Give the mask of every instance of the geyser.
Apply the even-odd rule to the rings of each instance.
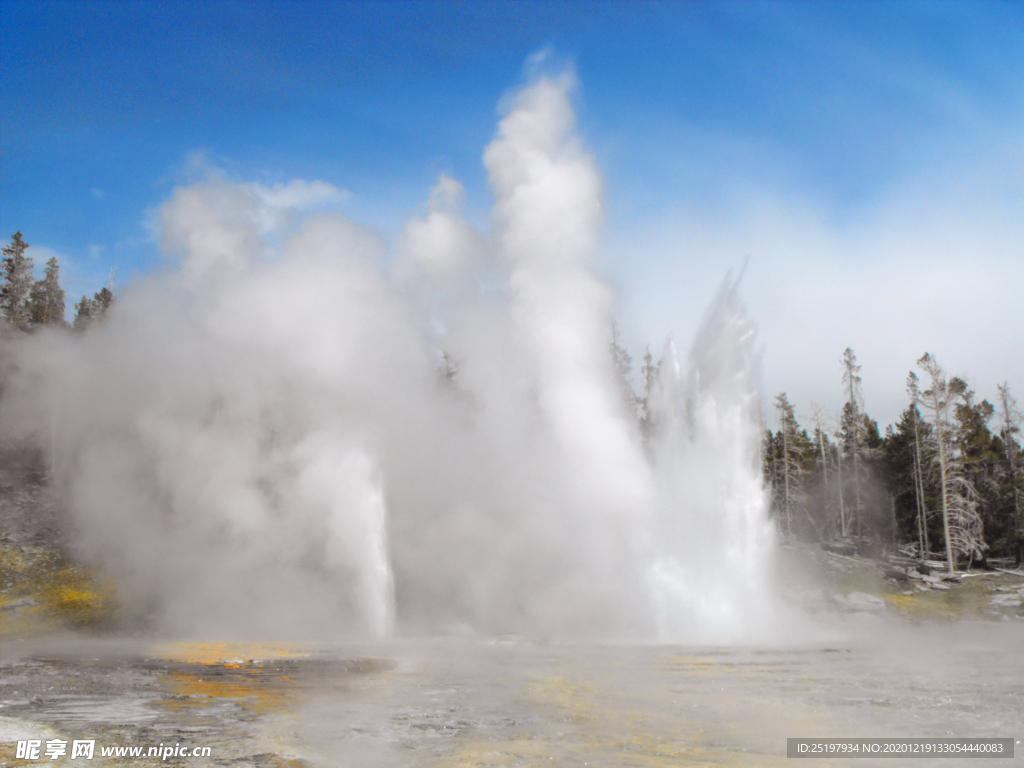
[[[344,196],[323,181],[270,188],[232,182],[217,174],[175,191],[159,212],[162,243],[177,265],[126,288],[107,320],[80,335],[43,331],[12,342],[3,402],[3,429],[34,436],[52,455],[53,485],[69,512],[82,553],[111,573],[126,609],[142,611],[167,630],[270,635],[447,631],[456,627],[552,637],[730,640],[760,637],[773,616],[769,575],[773,540],[758,460],[757,348],[733,282],[727,278],[690,352],[687,375],[669,343],[649,398],[654,432],[642,437],[609,353],[613,292],[593,271],[601,214],[600,175],[575,132],[569,75],[536,78],[513,96],[484,157],[495,199],[491,229],[480,233],[459,214],[461,186],[443,176],[424,210],[409,220],[392,255],[377,235],[335,212],[310,210]]]

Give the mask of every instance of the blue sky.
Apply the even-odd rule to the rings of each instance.
[[[766,344],[765,391],[788,390],[802,412],[815,400],[831,407],[839,397],[837,359],[848,344],[863,357],[868,407],[885,422],[901,407],[903,377],[926,347],[991,398],[995,382],[1008,379],[1024,393],[1019,304],[1024,216],[1024,5],[1013,3],[759,3],[755,2],[555,3],[201,3],[3,2],[0,234],[22,230],[37,256],[59,253],[69,294],[98,289],[114,264],[121,284],[161,263],[148,223],[154,209],[187,178],[196,152],[237,180],[277,183],[296,178],[325,180],[351,193],[345,213],[391,237],[443,171],[465,184],[470,217],[485,227],[490,200],[480,154],[493,136],[499,101],[520,82],[526,58],[543,47],[577,72],[579,128],[605,175],[608,215],[604,270],[620,289],[623,329],[635,352],[671,331],[685,343],[724,271],[752,257],[744,288]],[[899,301],[901,313],[881,311]]]

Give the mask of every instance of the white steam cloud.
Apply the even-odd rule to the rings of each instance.
[[[344,201],[345,193],[325,183],[296,181],[270,188],[231,182],[218,175],[176,191],[159,212],[161,243],[181,264],[126,291],[106,321],[76,335],[40,332],[11,345],[17,368],[4,382],[3,427],[10,434],[31,432],[51,452],[55,483],[76,525],[83,552],[112,572],[127,609],[139,610],[172,631],[292,634],[423,632],[456,628],[546,636],[734,640],[761,637],[774,618],[769,581],[773,543],[758,461],[757,345],[732,281],[727,279],[692,350],[687,377],[669,344],[651,401],[657,429],[645,446],[609,353],[613,291],[591,269],[602,219],[599,172],[575,133],[570,77],[537,77],[514,95],[484,158],[496,199],[491,232],[481,233],[460,216],[461,184],[442,175],[422,213],[405,224],[390,267],[381,238],[335,211],[308,212]]]

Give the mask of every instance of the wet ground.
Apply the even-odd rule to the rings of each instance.
[[[16,759],[11,738],[95,739],[98,746],[198,745],[212,748],[209,758],[138,759],[102,757],[74,762],[81,765],[353,766],[765,766],[786,764],[786,737],[900,736],[1024,737],[1024,623],[1002,623],[911,626],[860,615],[847,620],[843,642],[789,649],[723,649],[686,647],[550,645],[487,639],[420,639],[373,645],[302,646],[279,644],[210,645],[71,640],[8,644],[0,665],[0,764],[40,764]],[[1019,744],[1015,760],[808,760],[796,765],[992,765],[1024,763]],[[73,764],[63,758],[47,764]]]

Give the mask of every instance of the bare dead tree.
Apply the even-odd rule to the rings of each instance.
[[[929,376],[930,386],[921,393],[921,403],[931,416],[932,433],[928,437],[933,465],[938,474],[945,541],[947,566],[950,573],[955,572],[955,552],[969,557],[982,554],[987,547],[984,541],[982,520],[978,510],[978,496],[964,469],[962,454],[956,441],[955,408],[967,391],[967,383],[956,377],[947,380],[945,373],[931,354],[926,353],[917,363]]]
[[[913,372],[909,372],[907,383],[907,390],[910,395],[913,417],[915,447],[914,462],[914,474],[915,492],[918,516],[917,520],[918,524],[919,550],[921,557],[925,558],[930,549],[927,526],[927,512],[925,501],[923,482],[923,471],[921,457],[921,444],[918,406],[921,400],[921,395],[918,376]]]
[[[840,362],[843,367],[842,380],[845,389],[846,398],[840,422],[844,428],[846,447],[851,456],[853,465],[854,507],[854,516],[859,534],[862,527],[863,509],[862,497],[861,458],[864,441],[864,417],[862,379],[860,375],[861,367],[852,348],[847,347]]]
[[[850,517],[847,513],[844,495],[843,466],[843,452],[840,446],[836,453],[836,473],[839,511],[840,533],[841,537],[846,537],[849,533],[849,529]],[[838,426],[841,422],[841,414],[835,418],[836,432],[837,436],[840,431]]]

